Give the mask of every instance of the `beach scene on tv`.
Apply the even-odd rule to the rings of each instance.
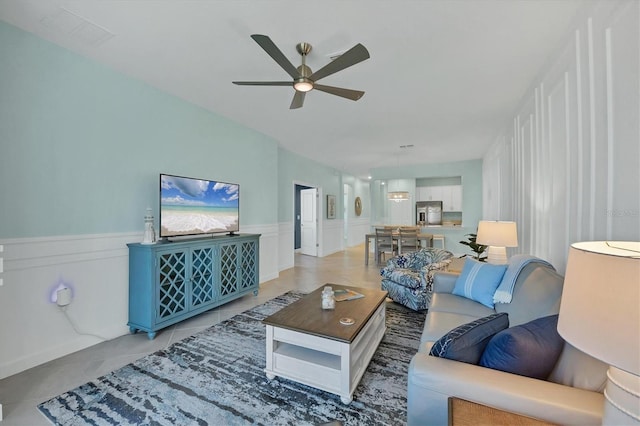
[[[239,211],[239,185],[220,182],[165,175],[161,175],[161,237],[184,235],[215,233],[238,231]]]

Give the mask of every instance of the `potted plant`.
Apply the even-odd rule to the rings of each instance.
[[[476,242],[477,234],[466,234],[468,241],[460,241],[461,244],[469,246],[475,254],[474,258],[479,261],[483,262],[486,261],[486,256],[482,257],[482,255],[488,247],[485,245],[479,244]],[[466,254],[462,256],[463,258]]]

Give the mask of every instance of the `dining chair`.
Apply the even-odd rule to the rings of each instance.
[[[399,231],[398,246],[398,253],[400,254],[418,251],[420,248],[420,242],[418,236],[419,231],[417,227],[401,227]]]
[[[392,232],[390,229],[380,228],[376,228],[376,247],[377,257],[376,261],[379,266],[382,263],[381,259],[385,257],[385,252],[391,252],[392,256],[397,255],[398,251],[397,245],[394,241]]]

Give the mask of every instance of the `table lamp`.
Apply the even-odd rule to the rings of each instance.
[[[516,222],[508,221],[479,221],[476,243],[488,246],[488,251],[487,262],[494,264],[507,264],[506,247],[518,247]]]
[[[572,244],[569,252],[559,315],[558,332],[569,343],[580,350],[608,364],[607,381],[604,393],[605,401],[603,416],[603,425],[640,425],[640,242],[617,242],[593,241]]]

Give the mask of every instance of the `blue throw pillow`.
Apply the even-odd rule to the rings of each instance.
[[[467,257],[460,275],[457,279],[452,293],[478,302],[490,308],[494,308],[493,295],[500,284],[508,265],[498,265],[483,263]]]
[[[486,346],[492,337],[497,333],[509,327],[508,313],[496,313],[457,327],[438,340],[432,347],[429,354],[433,356],[441,357],[472,364],[477,364]]]
[[[555,366],[565,343],[557,331],[558,314],[534,320],[530,322],[501,331],[491,339],[480,359],[480,365],[486,367],[524,376],[542,379],[547,379]]]

